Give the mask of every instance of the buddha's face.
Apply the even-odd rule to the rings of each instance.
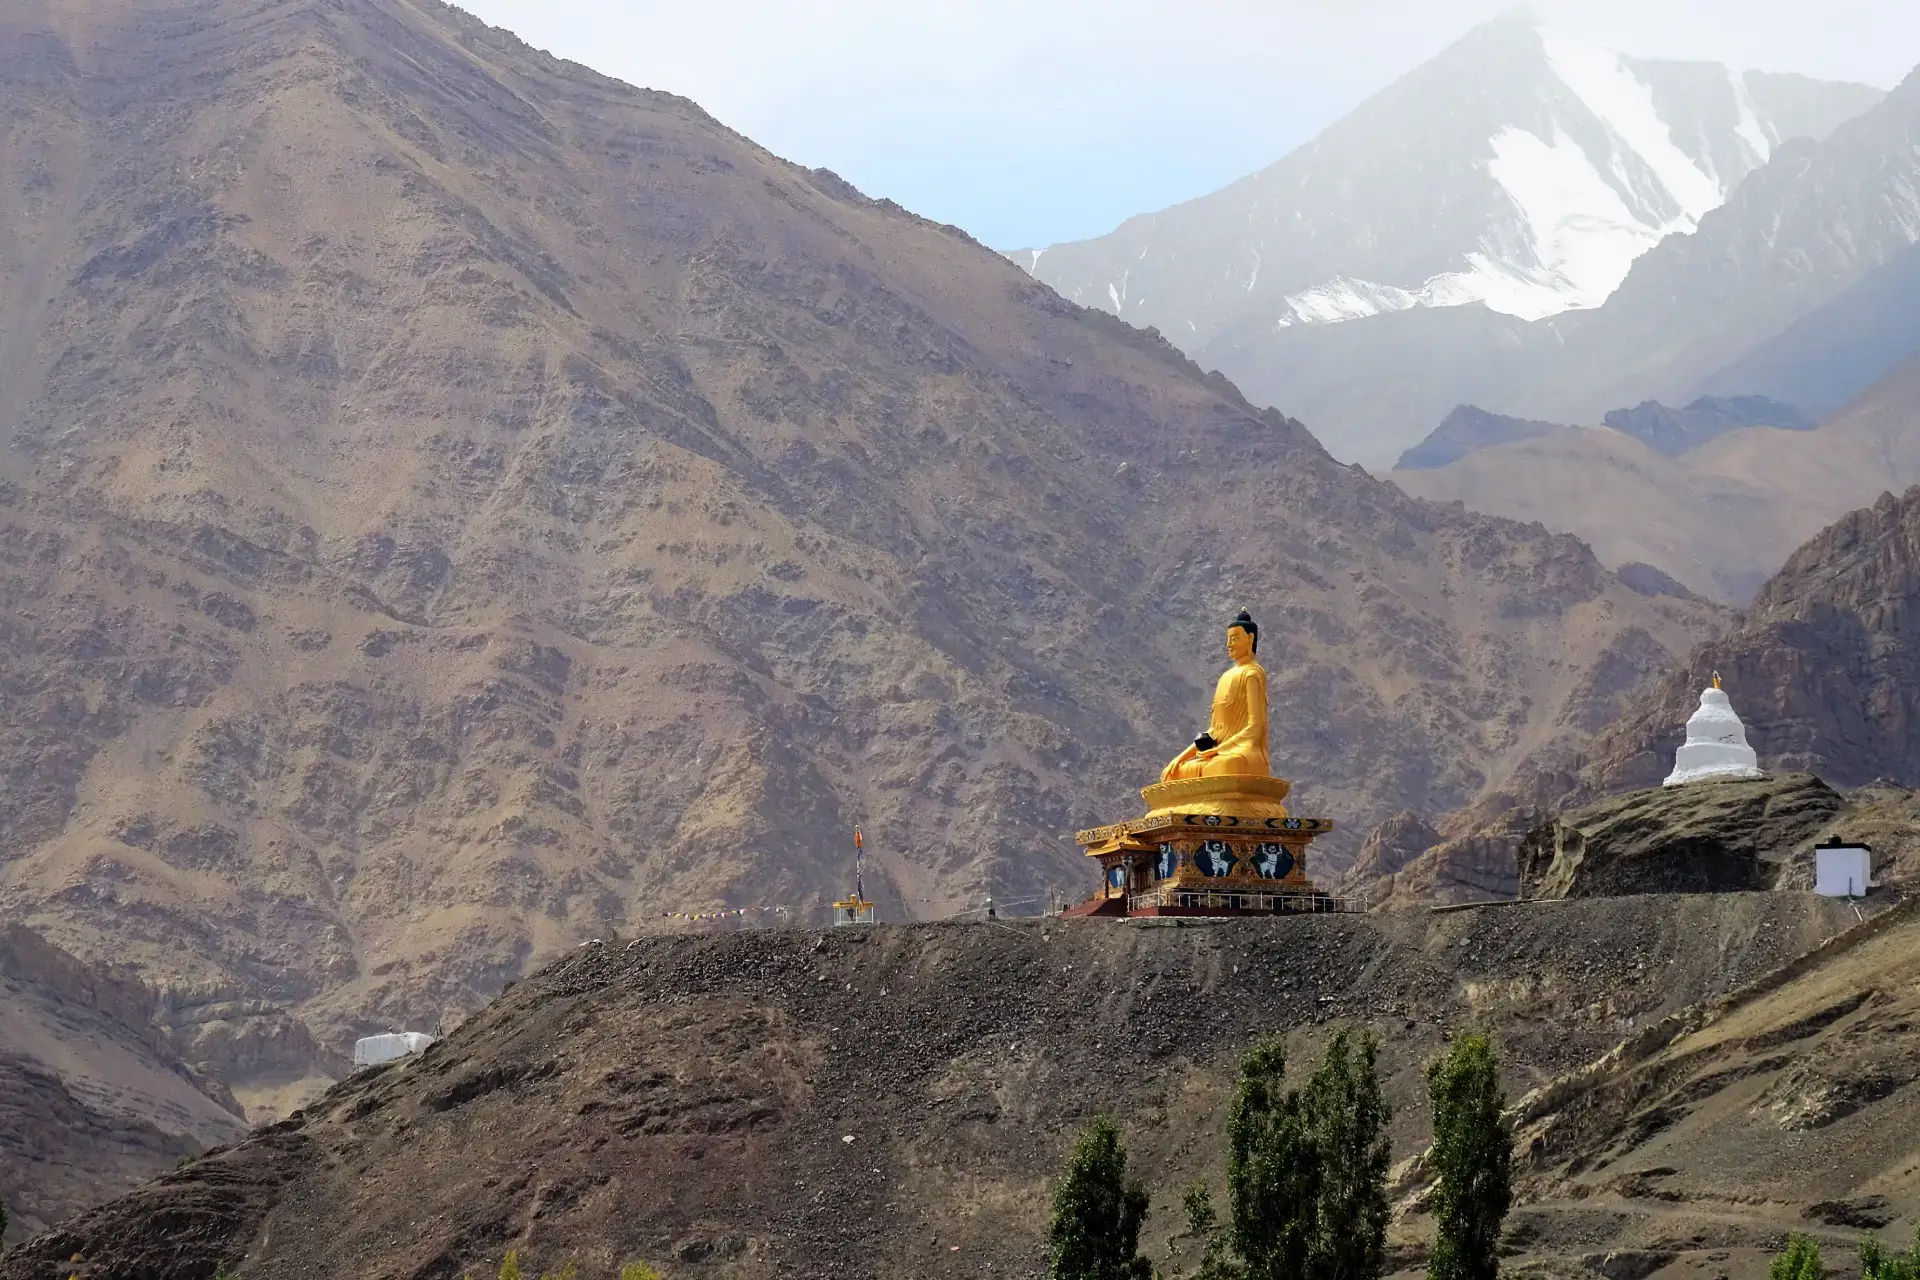
[[[1236,663],[1247,661],[1253,655],[1254,649],[1253,637],[1240,626],[1230,626],[1226,633],[1226,643],[1229,656]]]

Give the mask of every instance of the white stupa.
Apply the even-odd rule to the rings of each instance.
[[[1756,753],[1748,743],[1742,722],[1733,709],[1716,672],[1712,685],[1702,691],[1698,708],[1686,723],[1686,742],[1677,750],[1674,768],[1662,784],[1670,787],[1711,779],[1757,779],[1765,776],[1758,766]]]

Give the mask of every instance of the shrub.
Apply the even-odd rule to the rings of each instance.
[[[1825,1271],[1819,1245],[1807,1236],[1795,1234],[1790,1236],[1785,1250],[1773,1260],[1769,1270],[1769,1280],[1821,1280]]]
[[[508,1252],[503,1260],[499,1273],[498,1280],[525,1280],[519,1264],[517,1249]],[[569,1260],[558,1273],[548,1272],[541,1274],[539,1280],[577,1280],[578,1268],[576,1263]]]
[[[1916,1227],[1914,1246],[1905,1254],[1888,1253],[1875,1236],[1867,1236],[1859,1244],[1859,1254],[1861,1269],[1861,1280],[1920,1280],[1920,1227]]]

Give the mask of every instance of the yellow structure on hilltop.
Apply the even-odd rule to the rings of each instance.
[[[1321,894],[1306,876],[1306,850],[1311,840],[1333,828],[1331,820],[1293,817],[1285,804],[1291,784],[1272,775],[1268,755],[1268,674],[1257,658],[1258,627],[1245,609],[1226,628],[1226,648],[1232,664],[1216,683],[1209,727],[1163,769],[1160,781],[1141,790],[1149,812],[1141,818],[1079,832],[1075,840],[1102,866],[1102,891],[1068,915],[1240,915],[1351,909],[1350,903]]]
[[[832,903],[834,926],[857,925],[870,925],[876,923],[875,904],[864,897],[864,840],[860,829],[857,825],[854,830],[855,864],[855,890],[850,898]]]

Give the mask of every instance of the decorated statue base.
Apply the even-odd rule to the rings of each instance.
[[[1334,828],[1328,819],[1292,817],[1284,803],[1291,784],[1271,777],[1227,776],[1164,781],[1141,790],[1149,811],[1144,817],[1079,832],[1075,840],[1102,866],[1102,892],[1067,914],[1129,916],[1227,916],[1352,909],[1345,901],[1322,895],[1307,876],[1307,847],[1314,838]]]

